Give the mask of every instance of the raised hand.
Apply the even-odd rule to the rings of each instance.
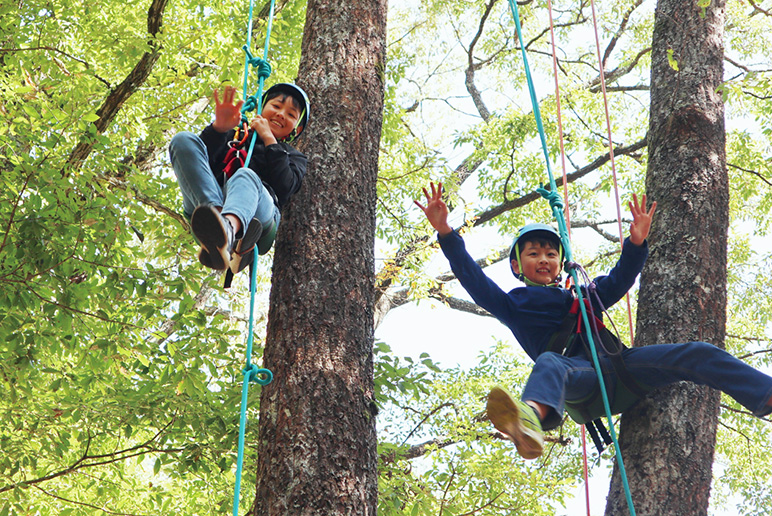
[[[638,201],[637,195],[633,194],[633,202],[628,204],[633,218],[630,228],[630,241],[634,244],[639,246],[643,244],[649,233],[655,210],[657,205],[656,201],[652,203],[651,207],[647,212],[646,208],[647,198],[645,194],[641,197],[641,202]]]
[[[422,189],[427,201],[425,206],[415,200],[414,203],[422,210],[432,226],[436,229],[441,236],[447,235],[453,231],[448,222],[448,218],[449,210],[446,204],[442,199],[442,184],[441,182],[436,185],[430,182],[431,194],[424,188]]]
[[[220,132],[226,132],[237,126],[241,120],[241,114],[240,110],[244,102],[242,99],[234,104],[235,92],[235,88],[231,86],[225,86],[223,93],[223,98],[221,102],[218,90],[214,89],[215,111],[215,120],[212,125],[214,129]]]

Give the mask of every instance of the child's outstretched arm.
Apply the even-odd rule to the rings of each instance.
[[[431,190],[431,196],[425,187],[422,189],[427,201],[426,207],[416,200],[414,202],[424,213],[426,217],[434,228],[438,232],[440,236],[445,236],[453,231],[452,227],[448,224],[448,217],[449,211],[447,205],[442,199],[442,184],[441,182],[436,185],[430,182]]]
[[[652,203],[651,207],[647,212],[646,207],[647,199],[645,194],[641,197],[641,202],[638,201],[637,195],[633,194],[633,202],[629,204],[633,220],[630,229],[630,242],[637,246],[642,245],[646,239],[649,233],[654,213],[657,205],[656,201]]]
[[[221,133],[227,132],[237,126],[241,120],[241,114],[240,110],[244,102],[242,99],[234,104],[235,88],[231,86],[225,86],[223,93],[223,99],[220,101],[218,90],[214,89],[215,111],[215,121],[211,124],[215,130]]]

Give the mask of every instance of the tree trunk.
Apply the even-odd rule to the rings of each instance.
[[[308,92],[311,101],[310,122],[301,139],[300,149],[309,156],[308,172],[301,189],[284,210],[276,246],[264,365],[274,372],[274,381],[263,389],[261,394],[256,498],[251,513],[259,516],[348,515],[375,515],[377,498],[377,462],[372,347],[374,335],[374,247],[376,184],[383,105],[387,1],[383,0],[308,1],[298,83]]]
[[[714,0],[704,11],[694,2],[659,0],[655,15],[651,76],[651,105],[649,135],[649,157],[646,186],[649,199],[659,202],[650,237],[650,256],[640,282],[636,346],[702,340],[723,347],[725,332],[727,240],[729,194],[726,168],[724,110],[720,92],[723,70],[724,0]],[[620,443],[637,515],[707,515],[720,393],[687,382],[657,391],[621,417]],[[618,469],[615,465],[606,510],[606,515],[629,515]]]

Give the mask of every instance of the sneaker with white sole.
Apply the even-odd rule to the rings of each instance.
[[[540,420],[535,409],[522,401],[516,400],[505,390],[500,387],[494,387],[489,393],[487,403],[487,414],[494,427],[506,436],[509,440],[513,441],[519,454],[526,459],[535,459],[542,455],[544,440]]]

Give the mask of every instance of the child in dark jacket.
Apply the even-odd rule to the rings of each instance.
[[[532,224],[521,229],[513,244],[510,259],[512,270],[527,286],[505,292],[489,279],[466,251],[463,240],[448,224],[448,209],[442,198],[442,186],[431,183],[431,195],[425,188],[426,206],[416,202],[438,233],[439,243],[457,278],[478,305],[487,310],[510,329],[522,347],[535,363],[520,400],[514,400],[503,388],[495,387],[489,394],[487,405],[488,416],[495,428],[515,443],[519,454],[528,460],[541,456],[543,449],[543,431],[555,428],[561,423],[565,404],[587,399],[598,388],[599,382],[591,359],[582,346],[572,346],[560,352],[552,351],[552,339],[569,313],[575,298],[574,292],[560,287],[558,282],[563,260],[562,246],[558,233],[548,225]],[[713,345],[701,341],[681,344],[665,344],[625,349],[621,353],[626,373],[644,392],[683,380],[709,386],[727,393],[759,417],[772,412],[772,378]],[[594,313],[599,314],[623,297],[642,269],[648,253],[647,239],[656,203],[647,212],[645,195],[640,201],[634,195],[634,202],[630,204],[633,220],[619,260],[610,273],[594,280],[598,297],[591,299]],[[601,349],[598,353],[608,392],[613,393],[618,382],[622,382],[609,356]]]
[[[252,120],[246,137],[235,129],[241,120],[242,100],[234,104],[235,89],[229,86],[224,88],[222,101],[215,89],[215,120],[197,136],[187,131],[174,136],[170,144],[170,158],[182,193],[184,214],[190,220],[192,232],[202,246],[197,256],[203,265],[218,270],[229,269],[235,274],[252,261],[252,253],[256,245],[262,255],[268,250],[280,218],[280,209],[300,187],[306,170],[307,158],[291,145],[308,124],[310,104],[305,92],[296,85],[281,82],[269,88],[263,96],[263,112]],[[246,153],[254,132],[257,136],[250,162],[245,164]]]

